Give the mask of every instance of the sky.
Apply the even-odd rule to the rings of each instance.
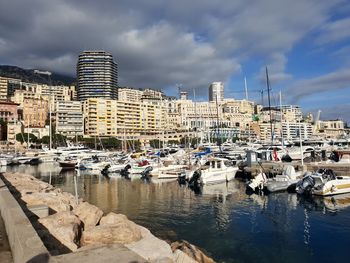
[[[191,95],[195,92],[197,100],[208,100],[208,86],[215,81],[222,81],[225,85],[225,96],[240,99],[245,98],[243,78],[247,78],[248,98],[267,105],[267,94],[265,69],[268,68],[271,87],[272,105],[279,104],[278,95],[281,90],[283,104],[299,104],[305,113],[321,110],[321,119],[335,119],[340,118],[350,123],[350,0],[237,0],[233,1],[215,0],[117,0],[0,0],[0,64],[47,70],[74,76],[78,54],[84,50],[104,50],[112,53],[118,65],[119,86],[162,89],[167,95],[177,95],[179,86]]]

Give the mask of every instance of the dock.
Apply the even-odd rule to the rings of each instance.
[[[317,162],[305,163],[302,165],[300,161],[296,161],[288,163],[267,161],[268,162],[255,163],[250,166],[244,167],[242,171],[244,175],[254,177],[262,171],[266,174],[278,174],[282,173],[284,165],[293,165],[296,171],[304,171],[304,172],[308,171],[312,172],[321,169],[331,169],[339,176],[350,176],[350,163],[335,163]]]

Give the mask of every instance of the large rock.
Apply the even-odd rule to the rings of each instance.
[[[88,245],[95,244],[128,244],[132,242],[142,239],[141,232],[138,228],[130,227],[131,225],[127,223],[122,223],[112,226],[104,226],[100,225],[89,229],[84,231],[82,235],[80,244],[83,246]]]
[[[29,193],[38,192],[46,192],[51,191],[55,188],[54,187],[47,183],[41,181],[30,175],[25,174],[13,173],[5,173],[4,175],[6,179],[10,182],[13,187],[15,187],[18,192],[22,195]]]
[[[79,218],[84,224],[84,229],[87,230],[87,229],[95,227],[100,220],[103,214],[103,211],[97,207],[86,202],[81,202],[83,203],[78,204],[73,211],[75,215],[77,215]]]
[[[179,250],[183,252],[196,261],[200,263],[214,263],[215,261],[211,258],[205,255],[200,249],[195,246],[184,240],[180,241],[173,242],[171,245],[171,249],[175,252],[177,250]]]
[[[148,234],[140,240],[139,241],[124,245],[128,248],[141,256],[147,260],[151,262],[173,262],[174,256],[172,252],[171,248],[168,243],[156,237],[149,232],[149,234]]]
[[[56,212],[70,211],[71,210],[70,201],[65,198],[62,194],[60,194],[53,192],[47,192],[49,193],[41,192],[34,192],[34,193],[22,195],[21,199],[28,205],[26,206],[41,205],[47,205],[48,207]]]
[[[65,246],[74,252],[78,248],[81,235],[81,226],[82,224],[79,218],[70,211],[64,212],[59,212],[55,214],[38,220],[49,232],[49,233]]]
[[[100,221],[100,225],[102,226],[106,226],[117,225],[121,223],[126,223],[124,222],[129,221],[127,217],[126,216],[122,214],[118,214],[111,212],[104,216],[102,217]]]

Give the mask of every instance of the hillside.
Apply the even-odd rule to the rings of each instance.
[[[43,75],[39,75],[34,73],[34,69],[23,69],[19,67],[15,66],[4,65],[0,65],[0,76],[20,79],[24,82],[37,83],[45,84],[49,84],[48,77]],[[59,74],[53,72],[51,76],[51,80],[53,85],[58,85],[63,83],[65,85],[70,85],[75,83],[75,78],[68,76],[60,74]]]

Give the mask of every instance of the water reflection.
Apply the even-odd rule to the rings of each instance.
[[[324,198],[317,197],[307,198],[298,196],[294,194],[284,192],[267,195],[246,195],[245,190],[245,185],[238,181],[222,184],[205,186],[194,191],[186,186],[179,186],[176,181],[164,183],[146,183],[138,179],[128,180],[120,176],[106,177],[87,171],[68,171],[60,172],[60,168],[53,164],[44,164],[37,166],[20,166],[8,168],[14,171],[30,173],[47,182],[51,179],[52,184],[74,194],[74,176],[76,176],[78,195],[93,204],[97,205],[106,213],[112,211],[125,214],[131,219],[151,229],[157,235],[168,240],[186,239],[204,249],[219,262],[281,262],[282,257],[284,262],[328,262],[347,259],[346,244],[350,244],[350,194]],[[328,252],[323,248],[328,247],[329,240],[332,240],[334,254]]]

